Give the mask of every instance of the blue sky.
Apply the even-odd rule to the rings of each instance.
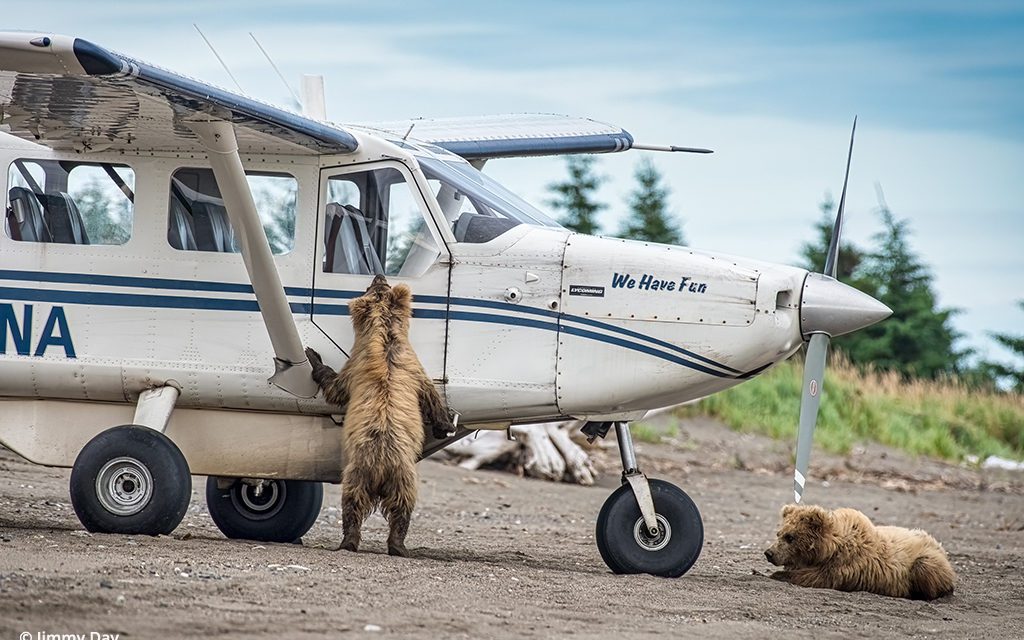
[[[624,126],[638,141],[711,147],[713,157],[653,155],[672,190],[672,206],[693,246],[787,263],[796,262],[800,243],[811,238],[823,192],[840,190],[850,120],[860,117],[849,199],[848,237],[865,247],[877,229],[875,183],[880,183],[894,214],[910,219],[913,246],[932,269],[941,304],[964,309],[955,321],[967,345],[995,358],[1002,355],[985,331],[1024,332],[1024,316],[1015,303],[1024,293],[1024,3],[920,1],[810,2],[514,2],[218,2],[183,0],[176,2],[14,2],[4,8],[4,28],[41,30],[78,36],[228,88],[232,83],[191,26],[201,26],[250,95],[285,105],[291,98],[247,36],[253,30],[295,87],[302,72],[326,76],[328,115],[332,120],[355,122],[410,117],[541,111],[584,115]],[[545,186],[565,174],[561,159],[492,161],[486,171],[540,204],[546,197]],[[609,178],[599,195],[610,205],[601,219],[609,233],[618,228],[638,153],[601,157],[598,170]]]

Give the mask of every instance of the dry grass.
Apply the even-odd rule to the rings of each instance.
[[[981,456],[996,455],[1017,459],[1024,458],[1024,395],[974,390],[954,379],[904,381],[896,374],[858,369],[840,357],[833,357],[827,369],[815,440],[829,450],[844,454],[858,441],[875,441],[914,453],[957,460],[969,454]],[[780,438],[795,438],[802,380],[802,361],[790,361],[781,364],[753,380],[679,410],[682,415],[706,414],[716,417],[737,430],[762,433]]]

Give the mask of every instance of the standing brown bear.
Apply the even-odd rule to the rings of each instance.
[[[776,543],[764,552],[771,563],[786,569],[771,575],[775,579],[786,581],[799,586],[834,589],[844,591],[866,591],[887,596],[931,600],[954,592],[955,574],[940,543],[925,531],[892,526],[876,526],[861,511],[845,508],[829,511],[817,506],[787,505],[781,510],[782,525],[778,531]]]
[[[404,542],[417,496],[417,463],[422,451],[427,425],[439,439],[454,430],[449,416],[432,382],[423,369],[408,340],[412,298],[410,289],[404,283],[392,288],[382,275],[377,275],[365,294],[349,303],[355,338],[350,357],[339,373],[324,364],[318,353],[311,349],[305,350],[313,367],[313,376],[329,402],[342,408],[345,414],[342,437],[345,460],[342,482],[343,540],[340,549],[356,551],[360,543],[362,522],[378,505],[389,523],[388,551],[390,555],[408,556]]]

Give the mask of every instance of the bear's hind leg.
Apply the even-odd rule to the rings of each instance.
[[[361,538],[361,527],[364,520],[371,512],[373,505],[370,495],[361,484],[344,482],[343,486],[342,503],[342,515],[343,537],[340,550],[357,551]]]
[[[926,553],[915,560],[910,571],[910,590],[909,597],[913,599],[932,600],[942,596],[948,595],[954,592],[955,574],[945,555],[941,551],[937,553]]]
[[[389,524],[388,551],[389,555],[406,557],[410,554],[404,545],[416,499],[416,478],[414,470],[397,475],[382,500],[381,506]]]

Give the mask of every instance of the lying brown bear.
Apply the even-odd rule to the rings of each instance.
[[[341,407],[345,415],[342,431],[342,443],[345,459],[342,482],[342,512],[343,540],[340,549],[356,551],[360,543],[362,522],[378,505],[389,523],[388,551],[390,555],[408,556],[404,542],[417,496],[417,463],[422,451],[426,428],[431,428],[435,437],[442,438],[454,430],[451,419],[432,382],[425,372],[408,340],[412,296],[408,286],[401,284],[392,288],[383,276],[377,275],[365,294],[349,303],[355,338],[350,357],[337,375],[313,349],[305,350],[313,367],[313,375],[328,401]]]
[[[953,593],[955,574],[942,547],[932,536],[921,530],[890,526],[875,526],[861,511],[845,508],[828,511],[818,506],[788,505],[781,510],[782,522],[775,544],[765,551],[766,558],[775,566],[783,566],[786,570],[777,572],[771,577],[801,586],[834,589],[844,591],[865,591],[888,596],[929,600]]]

